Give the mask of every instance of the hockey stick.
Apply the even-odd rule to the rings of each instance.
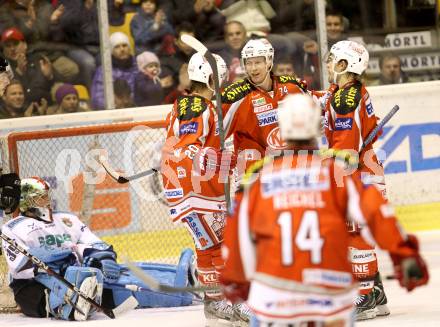
[[[216,99],[216,109],[218,117],[219,122],[218,123],[220,142],[220,147],[221,151],[225,151],[225,134],[223,126],[223,119],[222,104],[218,74],[217,63],[215,58],[205,45],[204,45],[198,40],[192,36],[187,34],[183,34],[180,39],[186,44],[204,56],[211,67],[213,73],[212,75],[214,83],[214,87]],[[230,210],[231,206],[229,181],[229,177],[228,175],[224,186],[225,194],[225,199],[228,211]]]
[[[162,284],[157,280],[151,276],[146,273],[132,262],[126,260],[125,263],[127,266],[133,273],[139,279],[152,290],[159,292],[175,293],[184,292],[202,292],[207,291],[218,290],[221,288],[218,286],[200,286],[176,287]]]
[[[103,313],[113,320],[115,317],[113,310],[104,308],[90,297],[83,293],[79,289],[53,270],[46,264],[38,258],[29,253],[26,249],[21,246],[12,239],[0,232],[0,237],[2,239],[24,255],[41,269],[45,271],[49,275],[54,277],[64,284],[68,288],[76,293],[82,298],[99,311],[103,312]]]
[[[367,137],[363,143],[359,152],[362,152],[365,147],[372,141],[377,134],[383,127],[394,115],[400,108],[399,105],[395,105],[390,111],[380,122],[370,133]]]
[[[101,164],[109,176],[117,182],[121,184],[124,184],[129,182],[158,172],[158,170],[154,168],[149,169],[145,171],[129,176],[125,176],[120,173],[116,172],[110,165],[104,156],[100,156],[99,159],[100,164]]]

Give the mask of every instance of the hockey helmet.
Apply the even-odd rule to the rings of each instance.
[[[209,78],[212,73],[211,67],[208,62],[203,55],[197,52],[198,53],[193,54],[188,64],[188,75],[190,80],[205,83],[211,90],[211,86],[209,84]],[[218,54],[213,54],[214,58],[216,59],[217,65],[219,85],[221,86],[227,79],[227,68],[226,64],[222,58]]]
[[[21,194],[19,206],[20,212],[25,213],[31,213],[35,218],[43,220],[48,222],[52,221],[51,210],[51,189],[49,183],[42,179],[38,177],[32,177],[30,178],[26,178],[21,180]]]
[[[347,60],[347,67],[345,71],[340,73],[351,72],[360,75],[367,69],[369,60],[369,54],[367,50],[363,45],[353,41],[344,40],[336,43],[331,47],[330,51],[330,55],[333,62],[333,67],[341,60]]]
[[[313,99],[311,96],[304,94],[287,95],[279,105],[278,112],[278,116],[281,138],[286,141],[291,140],[308,140],[320,136],[321,132],[321,110],[318,104]]]
[[[265,57],[266,61],[268,65],[268,70],[272,70],[274,55],[274,48],[268,40],[264,38],[258,39],[252,39],[247,42],[243,48],[241,52],[241,57],[243,66],[245,64],[245,60],[249,58],[260,57]]]

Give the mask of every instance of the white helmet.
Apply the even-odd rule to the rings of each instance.
[[[19,206],[20,212],[24,213],[29,212],[36,218],[48,222],[52,222],[51,205],[51,191],[49,183],[42,179],[38,177],[33,177],[29,178],[21,179],[21,194]]]
[[[258,39],[252,39],[248,41],[242,49],[241,54],[242,64],[244,65],[246,59],[256,57],[265,57],[267,63],[269,67],[269,71],[272,69],[274,56],[274,48],[268,40],[264,38]]]
[[[205,83],[211,90],[211,86],[209,84],[209,78],[212,74],[212,70],[207,60],[200,53],[196,52],[196,53],[192,55],[188,64],[188,74],[190,80]],[[219,84],[220,86],[226,81],[227,77],[227,67],[225,62],[218,54],[213,54],[214,58],[216,59],[217,65]]]
[[[346,41],[340,41],[334,44],[330,49],[330,53],[333,57],[333,66],[341,60],[346,60],[348,64],[346,70],[338,74],[341,74],[347,72],[351,72],[360,75],[367,69],[369,60],[369,54],[365,47],[357,42],[345,40]]]
[[[292,95],[288,95],[280,102],[278,110],[278,119],[280,130],[281,138],[286,141],[291,140],[308,140],[320,136],[321,132],[321,110],[318,104],[313,99],[311,96],[304,94],[294,94]]]

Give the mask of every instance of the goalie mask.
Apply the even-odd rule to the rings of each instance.
[[[38,177],[30,177],[32,178],[21,179],[21,194],[19,208],[21,213],[26,214],[26,216],[29,216],[45,222],[52,222],[51,195],[51,191],[50,186],[47,182],[42,179]]]

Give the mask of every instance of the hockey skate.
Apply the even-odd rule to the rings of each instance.
[[[374,291],[376,302],[377,316],[386,316],[390,314],[390,311],[387,305],[387,298],[384,289],[380,274],[379,272],[378,272],[375,277],[374,284]]]
[[[94,275],[93,277],[89,277],[85,278],[80,287],[80,291],[95,301],[95,298],[98,293],[98,284],[97,279]],[[74,311],[74,320],[79,321],[85,321],[93,312],[91,309],[91,304],[81,297],[78,297],[76,304],[77,308],[82,311],[82,313],[77,310]]]
[[[375,318],[377,315],[376,305],[376,301],[374,289],[367,294],[362,295],[358,295],[355,301],[356,311],[355,310],[356,316],[356,321],[371,319]]]
[[[225,300],[207,300],[204,304],[204,312],[206,319],[206,327],[232,326],[235,319],[234,315],[234,311],[231,305]]]
[[[249,326],[250,320],[251,311],[249,307],[244,303],[239,303],[234,305],[233,304],[234,316],[235,316],[234,327],[242,327]]]

